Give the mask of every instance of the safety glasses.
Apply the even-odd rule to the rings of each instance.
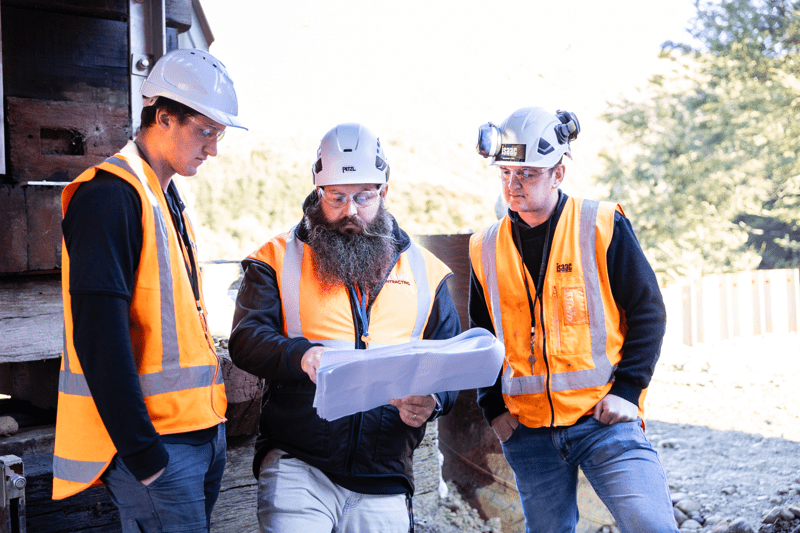
[[[376,189],[360,191],[352,194],[347,194],[322,188],[318,188],[323,200],[333,207],[337,208],[341,208],[348,204],[348,200],[352,201],[359,208],[369,207],[375,204],[378,200],[385,186],[385,184]]]
[[[221,130],[210,124],[205,124],[193,115],[188,115],[188,118],[192,120],[200,129],[196,130],[199,136],[203,138],[206,141],[214,140],[219,141],[225,136],[225,130]]]

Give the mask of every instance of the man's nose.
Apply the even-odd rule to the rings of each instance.
[[[209,156],[214,157],[218,154],[217,145],[217,137],[211,140],[204,145],[204,150]]]
[[[352,198],[353,197],[348,197],[347,209],[347,213],[351,216],[357,214],[357,208],[355,203]]]

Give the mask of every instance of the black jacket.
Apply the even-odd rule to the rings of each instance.
[[[339,485],[357,492],[373,494],[414,493],[412,454],[424,437],[425,425],[415,429],[405,424],[400,418],[397,408],[387,405],[329,422],[319,417],[312,405],[316,386],[300,368],[300,360],[307,349],[315,345],[303,338],[287,338],[283,336],[280,290],[276,283],[276,274],[272,267],[260,261],[246,258],[242,263],[245,273],[237,298],[229,349],[232,360],[239,367],[266,380],[263,397],[259,437],[256,444],[254,472],[257,477],[261,461],[271,449],[278,448],[321,470]],[[432,310],[423,335],[424,339],[448,339],[460,334],[460,322],[444,279],[437,289]],[[393,230],[398,250],[396,258],[411,245],[409,237],[393,219]],[[457,392],[436,393],[443,407],[442,414],[447,413],[455,402]],[[299,239],[305,243],[306,234],[301,223],[295,230]],[[351,300],[354,320],[358,320],[357,303]],[[353,348],[364,349],[364,344],[359,340]]]

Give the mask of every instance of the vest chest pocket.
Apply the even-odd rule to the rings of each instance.
[[[563,305],[563,323],[568,326],[572,325],[589,324],[585,287],[581,285],[570,285],[561,287],[561,294]]]
[[[553,284],[550,289],[549,314],[545,316],[545,321],[549,320],[547,344],[550,354],[573,355],[591,358],[589,313],[585,285],[577,283]],[[569,364],[565,370],[572,369]]]

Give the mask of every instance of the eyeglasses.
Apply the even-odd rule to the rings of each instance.
[[[344,207],[350,199],[358,208],[369,207],[375,204],[379,198],[384,188],[385,184],[378,189],[361,191],[351,194],[346,194],[336,191],[326,190],[323,188],[318,188],[322,198],[324,200],[333,207],[338,208]]]
[[[500,176],[503,182],[509,182],[515,174],[518,180],[522,184],[527,184],[550,172],[554,167],[547,168],[531,167],[516,167],[516,169],[512,169],[511,167],[499,167],[500,172]]]
[[[220,141],[225,135],[225,130],[221,130],[209,124],[205,124],[200,121],[196,116],[192,115],[187,115],[189,119],[195,122],[201,129],[199,132],[200,135],[204,140],[209,141],[216,139],[216,141]]]

